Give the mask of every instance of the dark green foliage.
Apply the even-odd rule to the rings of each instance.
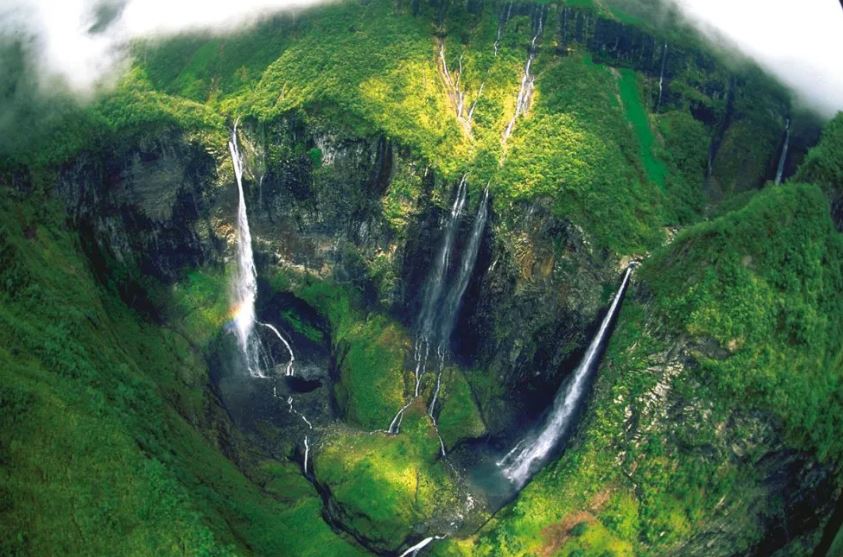
[[[843,189],[843,114],[839,113],[824,129],[819,144],[810,151],[807,156],[794,179],[798,181],[818,184],[829,195],[839,194]]]
[[[814,183],[821,187],[828,199],[831,206],[832,217],[838,230],[843,230],[843,112],[839,114],[825,127],[819,144],[808,152],[808,153],[793,180]]]
[[[493,52],[499,5],[455,2],[436,4],[374,0],[321,7],[300,17],[273,19],[231,37],[192,36],[134,45],[138,61],[117,87],[85,107],[65,99],[18,144],[1,144],[4,177],[25,165],[36,190],[30,200],[8,190],[0,207],[0,500],[0,554],[165,554],[360,555],[363,550],[322,521],[323,502],[290,462],[258,459],[244,450],[209,392],[203,353],[227,318],[226,275],[219,268],[193,269],[167,289],[132,268],[113,265],[105,285],[97,284],[58,210],[37,195],[53,188],[52,168],[106,145],[130,145],[176,128],[226,166],[226,128],[240,116],[262,129],[296,120],[341,138],[384,138],[412,164],[396,170],[381,203],[391,237],[405,235],[426,190],[422,177],[430,168],[438,180],[454,180],[468,170],[472,189],[491,183],[496,240],[509,244],[508,228],[530,204],[543,204],[582,229],[591,250],[607,256],[655,252],[636,276],[643,294],[626,302],[581,431],[567,451],[474,538],[439,542],[432,550],[450,555],[587,555],[678,554],[682,544],[719,518],[723,500],[741,531],[730,540],[733,552],[749,549],[762,533],[756,517],[759,471],[736,462],[724,446],[758,432],[741,422],[720,429],[692,426],[726,423],[734,406],[768,417],[786,432],[786,445],[838,464],[841,457],[842,246],[827,217],[828,207],[817,187],[794,184],[756,194],[780,136],[787,101],[763,77],[741,70],[737,77],[705,56],[688,55],[669,69],[668,93],[657,114],[650,114],[655,81],[647,72],[599,65],[585,48],[562,49],[550,23],[540,39],[533,102],[505,144],[501,135],[514,110],[530,37],[530,16],[517,13],[503,30],[497,56]],[[271,281],[275,290],[290,290],[320,312],[330,324],[338,376],[334,394],[342,419],[315,456],[315,476],[340,505],[344,527],[390,550],[454,503],[451,477],[438,457],[439,444],[420,398],[410,410],[398,438],[364,431],[385,428],[405,400],[410,334],[380,308],[371,311],[356,288],[328,280],[277,275]],[[678,341],[696,343],[683,377],[670,384],[673,394],[707,412],[628,439],[627,401],[641,401],[660,386],[653,361]],[[441,396],[440,431],[447,447],[486,431],[462,371],[448,367]],[[796,179],[817,183],[834,203],[843,188],[843,117],[836,118]],[[332,154],[302,140],[267,147],[267,166],[325,177]],[[393,254],[384,251],[369,261],[350,248],[346,264],[375,286],[378,301],[387,304],[401,288]],[[649,26],[637,4],[580,0],[566,3],[602,17]],[[439,55],[440,45],[451,73],[461,66],[460,87],[477,107],[471,125],[458,121]],[[506,399],[500,379],[480,368],[470,372],[477,397]],[[142,318],[124,304],[127,283],[148,296],[160,322]],[[722,196],[716,219],[690,227],[662,250],[663,226],[691,225]],[[290,310],[282,318],[297,332],[316,342],[324,334]],[[715,146],[714,179],[704,186],[709,145]],[[561,5],[543,1],[553,22]],[[764,447],[748,449],[748,460],[762,458]],[[432,374],[421,385],[428,396]]]
[[[782,417],[794,442],[815,450],[823,457],[839,458],[843,451],[833,432],[841,430],[840,412],[827,412],[841,397],[841,348],[838,340],[843,337],[843,299],[839,294],[843,288],[843,238],[835,232],[829,220],[827,203],[816,187],[795,184],[770,190],[752,198],[743,209],[688,230],[650,263],[643,274],[652,285],[663,311],[673,328],[716,340],[719,345],[733,353],[726,360],[705,360],[700,363],[712,381],[735,397],[748,396]]]

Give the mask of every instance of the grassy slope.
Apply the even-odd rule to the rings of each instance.
[[[286,477],[283,495],[269,496],[241,474],[195,427],[215,413],[204,393],[206,374],[202,360],[183,336],[144,322],[94,282],[74,242],[48,203],[35,209],[6,190],[2,204],[3,301],[0,308],[2,429],[0,451],[4,465],[0,480],[5,505],[1,514],[3,554],[87,554],[166,555],[187,552],[199,555],[237,554],[321,555],[324,548],[341,555],[361,555],[360,549],[336,536],[320,518],[321,501],[303,480],[291,479],[283,464],[268,466],[254,476],[269,486],[275,477]],[[182,296],[182,303],[190,299],[214,299],[199,292]],[[222,318],[210,313],[205,317],[215,322]]]
[[[477,539],[441,547],[440,555],[526,555],[563,546],[561,554],[600,555],[609,545],[618,556],[636,553],[673,553],[682,541],[729,509],[730,520],[740,523],[744,538],[735,540],[734,551],[753,544],[759,534],[755,466],[732,463],[722,455],[710,458],[692,448],[699,446],[719,447],[758,435],[738,420],[729,428],[699,428],[692,413],[686,422],[674,422],[666,434],[656,420],[648,431],[646,413],[640,428],[651,433],[634,444],[624,437],[627,403],[640,411],[662,377],[650,368],[681,334],[690,339],[712,339],[729,354],[719,360],[699,354],[696,365],[669,382],[668,389],[704,408],[704,423],[725,423],[735,408],[772,415],[781,422],[788,446],[814,452],[826,461],[839,462],[843,445],[839,439],[843,377],[843,352],[838,342],[843,334],[843,268],[843,237],[833,230],[824,198],[815,186],[789,185],[759,193],[744,208],[687,230],[671,246],[660,251],[642,267],[637,276],[651,292],[650,302],[627,300],[601,370],[592,405],[573,449],[541,473]],[[596,540],[575,536],[571,530],[578,523],[587,522]],[[762,453],[748,459],[753,463]]]

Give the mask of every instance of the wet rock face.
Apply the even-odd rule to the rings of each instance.
[[[490,235],[478,261],[477,279],[467,292],[457,329],[463,334],[453,342],[457,357],[465,362],[485,368],[490,380],[501,383],[507,393],[506,402],[492,400],[484,412],[493,431],[500,431],[525,418],[532,419],[550,404],[556,391],[568,372],[574,369],[596,323],[603,298],[603,285],[613,284],[618,274],[607,259],[592,251],[585,233],[567,221],[556,217],[541,201],[520,208],[514,222],[503,224]]]
[[[414,327],[424,285],[441,241],[443,219],[450,207],[454,184],[446,182],[381,137],[353,138],[324,126],[307,125],[291,116],[260,129],[242,124],[241,145],[246,161],[245,192],[258,265],[296,266],[359,288],[371,304],[379,302],[409,328]],[[508,400],[479,400],[497,432],[515,426],[521,413],[541,412],[586,344],[602,302],[602,285],[612,284],[618,275],[601,254],[592,253],[586,232],[556,217],[542,200],[502,216],[494,212],[494,199],[475,268],[461,307],[451,347],[454,358],[466,367],[480,368],[492,381],[504,384]],[[221,262],[232,246],[236,191],[226,157],[216,162],[201,146],[190,144],[176,133],[162,133],[119,151],[77,160],[63,172],[58,191],[86,240],[93,260],[106,274],[118,266],[168,282],[176,280],[182,271],[211,262]],[[398,172],[416,185],[413,206],[407,210],[405,229],[389,224],[383,205]],[[466,244],[480,198],[473,189],[454,245],[456,260]],[[372,275],[374,261],[384,262],[382,272],[395,279],[376,283]]]
[[[134,145],[99,154],[80,157],[62,170],[55,192],[65,202],[70,218],[83,233],[83,240],[104,264],[123,266],[130,274],[149,275],[165,281],[173,281],[183,269],[197,267],[219,256],[220,244],[209,223],[210,208],[215,196],[212,185],[216,174],[215,162],[201,146],[189,143],[178,133],[172,132],[142,139]]]
[[[247,159],[247,199],[253,231],[259,241],[271,243],[273,252],[286,262],[303,266],[309,269],[329,273],[337,266],[354,273],[353,264],[343,260],[346,243],[364,258],[387,249],[394,239],[382,216],[381,196],[389,185],[395,156],[392,145],[383,137],[365,138],[350,138],[334,131],[316,126],[311,128],[295,118],[290,117],[258,129],[245,128]]]

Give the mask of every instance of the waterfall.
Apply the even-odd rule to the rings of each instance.
[[[663,54],[662,56],[660,74],[658,88],[659,86],[658,96],[655,111],[658,112],[661,104],[663,95],[664,75],[666,64],[667,54],[668,50],[668,46],[666,41],[663,46]]]
[[[259,338],[254,332],[256,317],[255,303],[257,295],[257,283],[250,231],[242,182],[243,172],[243,161],[239,151],[237,139],[237,128],[235,123],[228,145],[234,168],[239,197],[236,234],[237,252],[237,266],[232,291],[234,329],[240,348],[244,355],[248,371],[253,377],[265,377],[260,365],[261,346]]]
[[[527,482],[534,471],[543,463],[562,436],[568,431],[575,411],[585,397],[587,378],[596,367],[598,352],[603,342],[611,321],[617,311],[633,267],[628,267],[621,284],[600,326],[587,351],[572,377],[557,395],[551,411],[539,433],[522,440],[505,456],[497,463],[502,469],[503,475],[519,488]]]
[[[463,175],[458,186],[457,194],[450,213],[450,217],[446,224],[442,243],[435,264],[433,272],[426,285],[421,314],[419,320],[419,327],[420,337],[428,339],[433,335],[436,320],[438,316],[439,305],[449,264],[460,216],[465,205],[467,189],[467,176]]]
[[[285,346],[290,356],[286,367],[285,374],[286,376],[290,376],[294,375],[293,367],[295,360],[295,356],[291,346],[288,342],[273,325],[267,323],[257,322],[261,325],[269,329]]]
[[[522,75],[520,88],[516,100],[516,110],[504,131],[501,143],[505,143],[513,131],[515,123],[518,117],[525,113],[529,105],[534,85],[535,77],[531,72],[531,67],[536,55],[536,44],[538,39],[542,32],[543,26],[543,14],[540,12],[536,31],[531,41],[527,59]]]
[[[416,544],[412,546],[403,552],[399,557],[416,557],[420,550],[424,548],[428,545],[435,540],[444,539],[440,536],[431,536],[426,538],[425,538]]]
[[[419,396],[421,380],[427,370],[431,347],[435,350],[438,364],[436,384],[432,400],[428,406],[428,413],[436,426],[434,412],[441,386],[441,379],[449,340],[454,327],[461,303],[474,269],[488,215],[489,189],[487,185],[477,211],[470,237],[463,252],[454,278],[450,284],[446,284],[458,225],[466,202],[467,178],[463,176],[458,186],[456,196],[446,225],[441,246],[425,287],[414,347],[414,375],[415,379],[414,398]],[[394,417],[388,429],[388,433],[398,433],[404,412],[413,401],[405,404]],[[441,453],[445,454],[444,443],[440,436]]]
[[[775,184],[777,185],[781,184],[789,146],[791,122],[789,118],[786,121],[784,142],[778,163],[775,179]]]
[[[256,321],[257,276],[243,185],[243,160],[239,150],[237,135],[237,125],[235,124],[228,144],[233,164],[238,191],[238,204],[236,238],[237,248],[236,252],[237,266],[232,287],[233,327],[239,345],[244,357],[250,376],[263,378],[267,377],[261,357],[266,355],[259,336],[255,330],[255,325],[259,324],[269,329],[285,346],[290,356],[285,372],[288,376],[293,375],[294,354],[290,344],[273,325]]]
[[[304,440],[304,445],[305,449],[303,465],[303,472],[306,476],[307,474],[307,469],[309,454],[309,448],[308,437],[309,436],[305,435]]]
[[[439,330],[438,335],[439,344],[437,348],[437,352],[440,358],[440,366],[433,398],[429,408],[429,413],[432,417],[441,384],[442,363],[444,358],[447,345],[453,331],[461,302],[469,283],[476,261],[488,213],[489,189],[487,185],[474,222],[470,239],[462,257],[455,285],[448,291],[442,304]]]
[[[505,12],[502,10],[496,35],[496,39],[493,45],[494,52],[494,56],[497,57],[499,46],[500,41],[502,34],[504,28],[511,15],[512,8],[513,6],[512,2],[509,2]]]

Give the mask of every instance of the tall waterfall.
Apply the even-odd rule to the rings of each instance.
[[[667,56],[668,48],[667,41],[663,45],[663,49],[660,72],[659,80],[658,85],[658,96],[656,105],[655,110],[657,113],[660,108],[663,96],[663,92],[664,78]]]
[[[781,183],[789,147],[790,133],[791,122],[789,118],[786,121],[784,142],[778,163],[775,179],[775,184],[777,185]]]
[[[441,385],[441,378],[449,340],[454,327],[461,303],[474,269],[488,214],[489,191],[487,186],[477,212],[470,237],[462,254],[455,276],[449,281],[449,268],[459,221],[466,203],[467,179],[464,175],[458,186],[457,193],[446,225],[441,246],[425,287],[421,312],[418,319],[416,339],[414,347],[414,373],[415,379],[414,398],[419,396],[421,380],[427,370],[427,365],[433,348],[438,366],[437,380],[433,396],[428,408],[428,413],[435,423],[434,412]],[[410,401],[401,408],[391,422],[388,431],[393,434],[398,432],[404,411],[410,406]],[[444,445],[440,442],[442,451],[444,455]]]
[[[440,356],[440,366],[433,398],[429,406],[429,414],[433,415],[441,384],[442,363],[447,344],[453,331],[461,302],[469,283],[476,261],[483,233],[488,215],[488,208],[489,190],[487,185],[472,228],[471,236],[463,254],[454,286],[445,294],[440,313],[437,352]]]
[[[572,377],[557,395],[550,413],[540,431],[520,441],[498,464],[506,478],[519,488],[525,484],[531,476],[544,462],[558,442],[570,428],[572,417],[586,394],[587,378],[596,367],[598,353],[608,329],[610,323],[617,311],[632,270],[631,266],[626,271],[622,282],[600,326],[587,351]]]
[[[528,56],[522,75],[521,83],[518,95],[516,99],[516,110],[504,131],[501,143],[505,143],[513,131],[517,118],[527,111],[532,94],[535,78],[531,71],[532,64],[537,53],[536,44],[542,32],[543,26],[543,14],[540,11],[535,32],[532,38],[529,49]]]
[[[232,288],[233,321],[235,333],[249,372],[253,377],[266,377],[261,368],[261,345],[259,337],[255,333],[256,315],[255,304],[257,293],[257,280],[244,192],[242,183],[243,173],[243,160],[240,154],[237,138],[237,128],[235,123],[228,145],[234,168],[239,197],[237,217],[236,242],[237,246],[237,267]]]
[[[255,325],[259,324],[270,330],[285,346],[290,355],[285,374],[292,375],[295,356],[289,343],[273,325],[266,323],[260,323],[256,320],[257,276],[243,185],[244,166],[237,139],[237,126],[235,123],[228,145],[231,156],[238,188],[238,205],[236,235],[236,252],[237,266],[232,287],[232,320],[236,337],[250,375],[262,378],[268,377],[265,370],[270,360],[266,356],[259,336],[255,330]]]
[[[420,318],[420,324],[423,334],[428,335],[432,332],[437,312],[436,306],[444,286],[444,280],[449,264],[457,229],[458,221],[465,206],[467,191],[467,176],[463,175],[459,183],[457,193],[445,229],[445,233],[436,262],[433,273],[429,279],[426,289],[422,312]]]

